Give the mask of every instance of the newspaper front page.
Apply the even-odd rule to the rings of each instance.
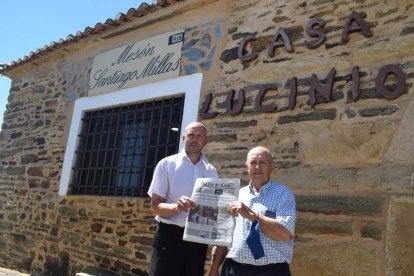
[[[190,210],[188,214],[183,237],[184,240],[214,245],[229,246],[232,244],[233,232],[235,225],[235,218],[228,213],[228,204],[237,200],[240,186],[240,179],[226,178],[197,178],[192,195],[192,199],[196,204],[195,210]]]

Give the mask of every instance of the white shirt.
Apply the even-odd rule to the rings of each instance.
[[[199,161],[195,164],[193,164],[186,154],[184,148],[181,152],[167,157],[161,160],[157,165],[154,171],[152,182],[148,191],[148,195],[152,197],[153,192],[154,193],[166,199],[165,203],[176,203],[181,196],[186,196],[191,197],[194,185],[197,178],[217,178],[218,176],[215,167],[208,163],[207,158],[202,154]],[[187,212],[181,211],[168,218],[156,216],[155,219],[160,222],[177,225],[184,228],[187,215]]]

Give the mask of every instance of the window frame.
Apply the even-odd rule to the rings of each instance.
[[[182,120],[180,138],[183,135],[185,126],[192,122],[197,121],[202,81],[202,73],[194,74],[167,80],[121,90],[104,94],[88,97],[79,98],[75,101],[63,163],[58,195],[63,196],[67,195],[68,189],[72,179],[72,169],[75,159],[75,152],[79,145],[79,140],[78,136],[82,130],[82,118],[85,112],[118,106],[130,104],[143,101],[179,95],[184,95],[184,107]],[[183,149],[183,144],[179,143],[179,150]]]

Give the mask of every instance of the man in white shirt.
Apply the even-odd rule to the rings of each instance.
[[[182,140],[185,146],[180,153],[166,157],[157,164],[148,193],[151,198],[151,206],[156,219],[159,223],[154,238],[150,270],[149,276],[202,276],[204,273],[204,266],[207,249],[207,245],[203,244],[190,242],[182,240],[186,218],[188,210],[195,208],[195,203],[190,199],[196,178],[214,178],[218,177],[216,169],[208,161],[202,152],[202,150],[207,143],[207,131],[205,126],[201,123],[197,122],[192,122],[186,128]]]

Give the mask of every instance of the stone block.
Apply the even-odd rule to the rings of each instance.
[[[106,249],[104,250],[111,248],[111,245],[106,243],[95,240],[92,240],[92,246],[100,249]]]
[[[414,182],[411,182],[411,176],[413,168],[410,166],[372,166],[360,168],[327,168],[317,167],[308,168],[303,166],[296,169],[292,169],[287,173],[282,170],[274,170],[274,178],[282,183],[284,183],[294,190],[299,190],[303,193],[313,193],[318,190],[333,194],[338,193],[344,194],[353,191],[367,191],[383,193],[388,192],[412,192],[414,189]]]
[[[99,215],[103,217],[112,218],[119,218],[117,217],[121,216],[121,214],[120,210],[114,209],[110,210],[112,209],[101,209],[103,210],[99,210]]]
[[[288,115],[280,116],[280,117],[277,122],[280,124],[297,123],[297,122],[312,121],[331,120],[335,120],[337,114],[336,109],[329,109],[327,110],[320,110],[308,113],[302,113],[295,115]]]
[[[67,240],[71,242],[79,239],[80,234],[76,232],[66,231],[68,230],[64,230],[62,231],[60,236],[63,240]],[[52,231],[57,231],[57,229],[56,228],[52,228]],[[52,233],[51,233],[52,235],[54,234]]]
[[[297,211],[301,212],[320,213],[331,215],[337,215],[339,214],[355,216],[372,216],[379,217],[383,216],[384,210],[385,198],[381,196],[334,196],[336,195],[328,196],[305,196],[297,195],[296,197]]]
[[[385,225],[383,223],[373,222],[368,222],[362,226],[360,232],[361,230],[361,237],[366,238],[375,239],[373,240],[381,241],[382,239],[383,229],[385,229]]]
[[[399,126],[396,132],[392,137],[390,145],[387,149],[385,156],[385,160],[393,162],[405,162],[409,164],[414,164],[414,143],[411,141],[414,141],[414,101],[411,101],[407,108]]]
[[[16,155],[23,150],[20,148],[15,148],[13,149],[1,149],[0,154],[0,158],[2,158],[11,157]],[[1,170],[2,168],[2,167],[0,168]]]
[[[412,275],[414,268],[413,255],[414,257],[414,197],[402,196],[393,196],[391,199],[388,211],[386,242],[386,275],[395,276],[401,276]]]
[[[399,110],[399,107],[395,105],[381,105],[383,106],[378,106],[360,109],[359,112],[359,114],[363,117],[368,117],[383,116],[390,115],[394,113],[398,110]]]
[[[95,223],[91,225],[91,229],[93,232],[100,233],[102,228],[103,228],[103,225],[100,223]]]
[[[9,167],[5,167],[4,170],[8,175],[18,175],[20,176],[24,174],[25,172],[25,167],[19,167],[11,166],[7,166]]]
[[[43,175],[43,168],[41,167],[30,167],[27,172],[29,176],[35,176],[42,177]]]
[[[134,268],[131,270],[133,274],[137,275],[144,276],[148,275],[148,272],[149,271],[145,270],[138,268]]]
[[[21,156],[21,164],[25,164],[37,162],[38,158],[37,155],[33,154],[28,154]]]
[[[217,122],[215,125],[219,128],[239,128],[247,128],[252,126],[256,126],[258,122],[257,120],[250,120],[246,121],[242,121],[226,122]]]
[[[130,269],[130,265],[126,263],[119,260],[117,260],[114,262],[114,266],[121,270],[125,271],[129,271]]]
[[[12,223],[0,221],[0,231],[12,231],[14,227]]]
[[[63,216],[73,217],[77,217],[78,213],[76,209],[64,206],[63,206],[59,208],[59,214]]]
[[[219,135],[209,135],[209,142],[221,142],[221,143],[225,142],[229,143],[238,141],[237,140],[237,135],[235,134],[221,134]]]
[[[224,63],[228,63],[232,61],[237,60],[238,56],[238,47],[232,47],[234,48],[224,50],[222,54],[221,55],[220,60],[224,62]]]
[[[298,135],[301,148],[300,151],[303,156],[303,164],[308,165],[355,166],[361,166],[361,164],[376,164],[381,162],[383,157],[383,152],[388,142],[388,139],[395,129],[395,124],[391,122],[385,122],[381,121],[366,123],[358,123],[346,124],[335,121],[316,125],[307,125],[297,126]]]
[[[295,248],[293,260],[291,264],[291,269],[292,275],[321,276],[344,275],[342,276],[353,275],[380,275],[378,269],[377,263],[381,261],[381,249],[375,248],[360,242],[340,242],[324,244],[314,244],[310,247],[304,247],[296,246]]]
[[[295,230],[295,234],[308,234],[329,235],[348,236],[352,236],[353,231],[352,230],[352,221],[340,221],[328,220],[312,219],[308,219],[298,218],[296,222]]]
[[[137,236],[131,236],[130,240],[128,240],[132,243],[135,243],[143,245],[150,246],[152,243],[152,239],[151,237]]]
[[[147,255],[146,257],[145,253],[139,251],[135,251],[135,258],[143,260],[146,260],[147,259]]]
[[[113,245],[112,248],[115,253],[119,255],[130,256],[133,254],[132,250],[129,249],[125,247],[116,245]]]

